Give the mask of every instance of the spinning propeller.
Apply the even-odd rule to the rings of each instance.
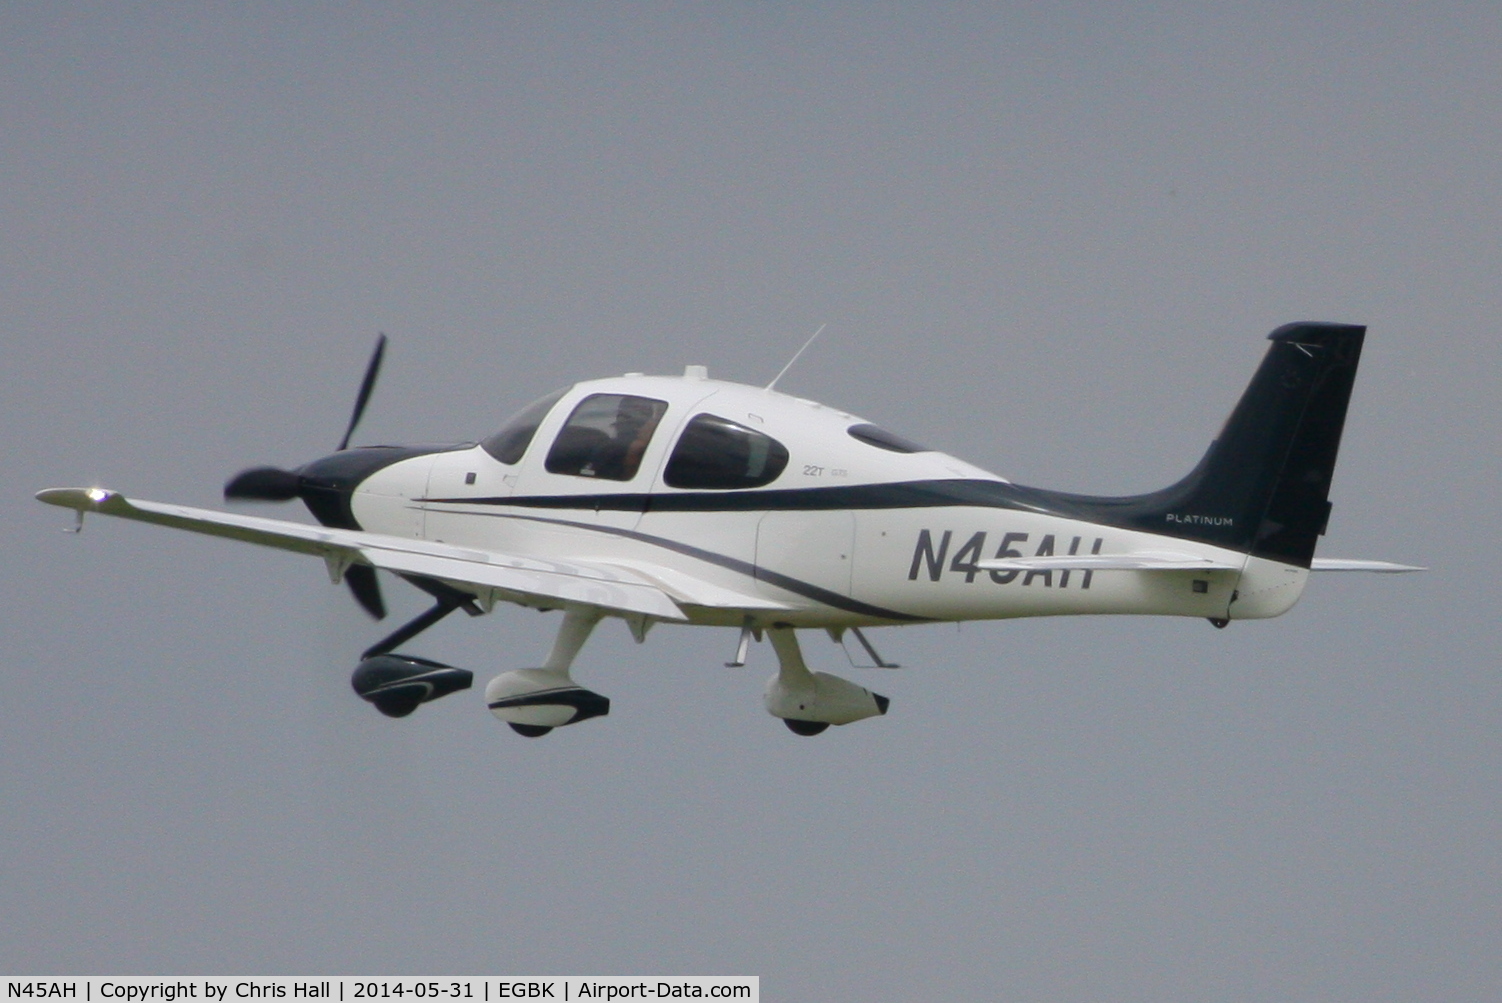
[[[327,491],[327,486],[313,480],[307,473],[310,464],[291,471],[268,466],[249,468],[235,475],[224,487],[224,498],[230,500],[283,502],[300,497],[323,522],[323,517],[310,499],[310,494],[315,491]],[[385,616],[386,610],[374,568],[356,563],[345,570],[344,579],[358,604],[378,621]],[[369,362],[346,430],[337,447],[338,452],[345,451],[370,399],[379,374],[387,339],[384,334],[380,334]]]

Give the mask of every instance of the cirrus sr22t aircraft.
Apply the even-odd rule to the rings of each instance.
[[[302,500],[322,526],[132,499],[101,487],[42,490],[39,500],[85,513],[94,512],[318,556],[372,616],[385,615],[376,569],[394,574],[434,597],[434,607],[365,651],[351,681],[356,693],[392,717],[472,684],[471,672],[395,650],[457,608],[478,616],[500,601],[563,613],[552,650],[541,666],[501,673],[485,687],[488,708],[522,735],[535,736],[609,712],[609,699],[575,683],[570,667],[601,618],[623,618],[639,642],[658,621],[740,629],[732,665],[743,665],[751,638],[769,637],[780,667],[765,689],[765,708],[800,736],[886,713],[890,701],[844,678],[806,668],[796,631],[816,628],[856,639],[878,666],[886,667],[861,628],[919,623],[1069,614],[1151,614],[1205,618],[1215,625],[1280,615],[1296,604],[1311,571],[1418,571],[1386,562],[1320,559],[1313,556],[1330,514],[1329,487],[1366,328],[1328,323],[1294,323],[1272,332],[1269,351],[1219,436],[1187,477],[1159,491],[1128,497],[1095,497],[1024,487],[831,408],[761,388],[713,380],[693,365],[680,377],[630,375],[580,383],[536,401],[484,442],[441,447],[347,446],[377,376],[385,339],[378,342],[340,450],[291,471],[263,467],[244,471],[225,486],[226,499]]]

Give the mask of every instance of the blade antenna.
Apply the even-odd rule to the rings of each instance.
[[[776,384],[806,350],[817,338],[827,326],[827,323],[821,325],[808,340],[764,389],[770,392]]]
[[[346,450],[351,437],[362,417],[367,404],[372,393],[379,373],[387,341],[386,335],[380,333],[358,394],[354,409],[347,429],[338,446],[338,451]]]

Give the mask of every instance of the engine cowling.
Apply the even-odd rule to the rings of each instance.
[[[415,656],[388,653],[374,656],[361,662],[351,677],[352,688],[362,698],[370,702],[382,713],[390,717],[403,717],[412,713],[419,704],[432,701],[453,692],[470,688],[473,681],[473,672]]]
[[[492,679],[486,688],[486,702],[493,714],[525,737],[540,737],[554,728],[609,714],[610,702],[607,697],[578,686],[566,672],[547,669],[524,669],[504,673]]]
[[[846,679],[823,672],[812,672],[803,678],[806,682],[789,684],[781,673],[770,678],[764,693],[764,703],[769,713],[783,720],[791,730],[800,735],[815,735],[832,725],[842,725],[886,713],[890,702],[889,698],[872,692]]]

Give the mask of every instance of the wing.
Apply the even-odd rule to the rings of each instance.
[[[360,564],[439,579],[496,598],[530,603],[567,602],[597,607],[606,611],[678,621],[687,619],[679,604],[736,608],[767,608],[768,603],[663,568],[654,576],[649,566],[610,565],[603,562],[549,560],[453,546],[432,542],[126,498],[117,492],[99,488],[45,490],[36,494],[39,501],[84,513],[95,512],[324,558],[336,582],[351,564]]]

